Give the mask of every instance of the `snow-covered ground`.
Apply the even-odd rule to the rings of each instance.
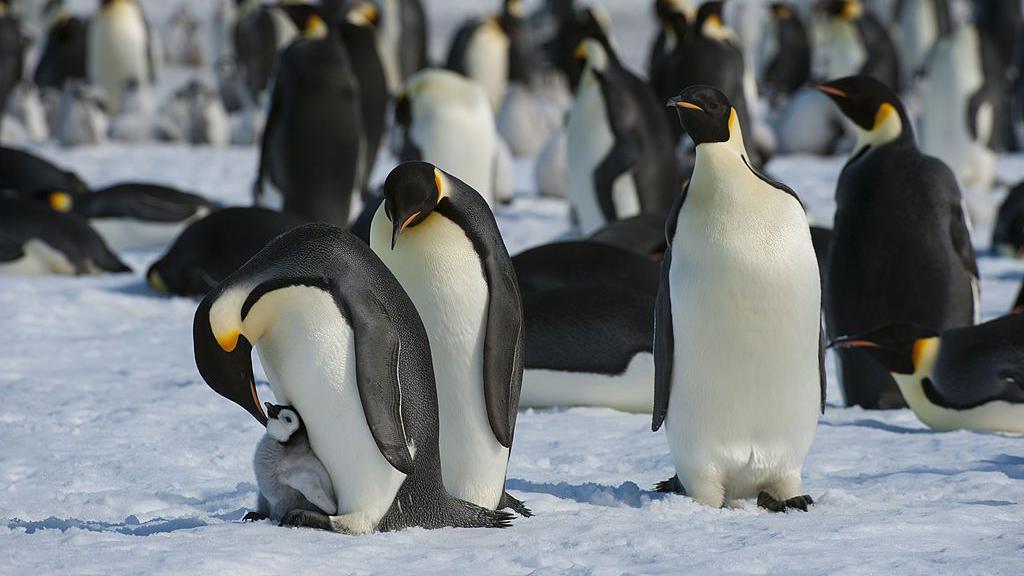
[[[507,486],[537,513],[505,530],[419,530],[354,537],[238,521],[256,498],[250,455],[262,430],[248,415],[210,390],[195,371],[190,334],[196,300],[158,297],[147,289],[142,274],[156,252],[127,254],[135,274],[84,278],[0,279],[0,575],[47,574],[576,574],[1021,574],[1024,561],[1024,439],[995,433],[931,433],[909,411],[873,412],[844,408],[833,376],[829,402],[804,472],[805,486],[818,503],[807,513],[769,514],[747,501],[722,510],[705,508],[686,498],[651,493],[652,484],[673,474],[664,433],[650,433],[650,417],[599,409],[531,410],[520,415]],[[46,144],[35,149],[97,186],[129,179],[164,182],[231,204],[245,204],[258,153],[252,148],[218,150],[158,145],[119,145],[69,150]],[[534,197],[528,161],[517,164],[517,200],[497,215],[512,252],[568,234],[565,205]],[[767,169],[803,196],[814,222],[829,224],[834,208],[832,193],[843,159],[793,157],[774,160]],[[982,257],[984,315],[990,318],[1006,312],[1024,275],[1024,264]],[[1024,178],[1024,157],[1002,157],[998,168],[1002,182]],[[614,2],[613,17],[649,18],[647,2]],[[444,0],[429,2],[436,22],[456,21]],[[975,241],[980,250],[987,251],[988,233],[982,222]],[[377,181],[393,163],[386,159],[378,165]],[[262,396],[273,397],[259,368]]]

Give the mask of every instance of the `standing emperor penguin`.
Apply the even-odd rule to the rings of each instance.
[[[413,75],[405,85],[403,92],[398,97],[395,108],[395,137],[391,140],[398,161],[422,161],[429,162],[456,176],[482,195],[489,204],[493,205],[496,199],[497,164],[499,151],[498,137],[494,116],[484,89],[474,82],[454,72],[436,69],[428,69]]]
[[[960,190],[953,172],[941,160],[924,154],[917,148],[910,119],[895,92],[871,76],[855,76],[832,81],[816,87],[835,102],[843,114],[855,124],[858,141],[839,177],[836,194],[837,203],[826,281],[826,317],[831,337],[860,334],[887,324],[913,323],[936,331],[976,323],[980,303],[978,271]],[[893,378],[861,350],[840,350],[839,355],[846,404],[875,409],[906,406]]]
[[[256,204],[281,209],[309,219],[346,227],[348,223],[353,201],[359,201],[366,174],[366,149],[361,112],[360,88],[348,55],[332,26],[327,36],[297,39],[280,54],[269,110],[262,138],[260,162],[254,188]],[[320,20],[314,12],[308,18]],[[307,26],[316,31],[320,26]]]
[[[825,62],[825,78],[838,78],[853,75],[863,75],[875,77],[898,93],[902,88],[902,77],[900,59],[892,39],[876,14],[863,4],[861,0],[826,0],[818,6],[824,11],[827,18],[826,30],[827,38],[822,48]]]
[[[696,165],[686,190],[680,195],[665,227],[668,244],[655,311],[655,390],[652,429],[656,431],[664,424],[678,476],[659,485],[659,490],[683,492],[706,506],[720,507],[732,499],[758,497],[758,505],[773,511],[808,508],[812,498],[802,494],[801,469],[814,437],[819,410],[824,408],[825,390],[818,267],[803,206],[793,191],[758,172],[748,160],[736,111],[722,92],[709,86],[692,86],[670,101],[696,145]]]
[[[387,75],[389,89],[396,94],[405,82],[414,74],[428,66],[428,36],[429,28],[425,10],[420,0],[380,0],[381,21],[378,29],[380,53]]]
[[[379,12],[373,3],[364,1],[350,8],[340,23],[340,33],[360,87],[360,96],[364,130],[366,141],[366,164],[364,172],[367,180],[372,173],[387,124],[388,110],[391,101],[387,83],[386,73],[379,53],[376,30],[379,22]]]
[[[806,84],[811,74],[812,58],[809,34],[796,6],[787,2],[773,2],[770,7],[769,30],[764,34],[761,55],[761,74],[760,83],[764,90],[775,102],[786,99]]]
[[[1003,87],[987,80],[984,73],[982,54],[984,40],[973,25],[964,25],[937,43],[929,61],[923,92],[923,108],[919,120],[921,136],[921,149],[946,163],[956,174],[961,184],[970,187],[989,188],[995,176],[996,154],[990,146],[999,119],[995,115],[1002,109]]]
[[[64,5],[63,0],[50,0],[45,9],[48,27],[42,51],[33,74],[33,80],[39,88],[50,88],[61,90],[67,80],[80,80],[86,78],[88,22],[71,14]]]
[[[106,93],[110,114],[117,114],[121,109],[123,90],[129,82],[134,81],[141,86],[151,86],[155,79],[153,52],[153,44],[156,40],[152,38],[141,7],[136,0],[100,0],[100,9],[88,26],[87,59],[87,71],[90,81],[102,87]]]
[[[194,319],[194,351],[199,372],[212,389],[243,407],[263,425],[267,423],[254,383],[250,353],[255,345],[278,403],[294,406],[303,418],[311,448],[327,470],[338,505],[337,515],[328,516],[308,509],[286,512],[282,523],[356,534],[413,527],[506,527],[511,516],[458,500],[445,493],[438,447],[438,408],[429,341],[415,306],[395,278],[365,244],[341,228],[312,223],[278,237],[204,298]]]
[[[923,71],[932,50],[941,39],[952,32],[953,22],[949,0],[895,0],[893,14],[896,21],[895,32],[895,39],[903,59],[905,74],[904,82],[908,84],[918,74]]]
[[[611,222],[646,213],[668,211],[680,188],[681,179],[675,157],[673,140],[649,85],[624,67],[614,52],[597,40],[588,38],[577,47],[577,57],[586,63],[568,119],[567,128],[569,198],[582,233],[587,236]]]
[[[528,517],[529,510],[504,490],[507,465],[512,444],[523,374],[524,331],[522,307],[516,274],[492,214],[485,200],[467,184],[426,162],[408,162],[395,168],[384,183],[384,200],[371,225],[370,246],[393,273],[417,307],[429,337],[440,410],[440,447],[445,487],[451,495],[489,509],[511,508]]]

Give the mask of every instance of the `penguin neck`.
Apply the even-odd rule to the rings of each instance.
[[[695,172],[704,168],[710,168],[715,171],[725,163],[731,164],[736,161],[744,165],[746,171],[746,164],[744,160],[746,153],[742,132],[740,128],[737,114],[734,109],[731,114],[729,122],[729,130],[730,136],[729,140],[722,142],[713,142],[703,143],[696,146],[696,155]]]
[[[921,339],[915,346],[916,355],[915,372],[911,374],[905,374],[891,373],[908,405],[921,421],[933,428],[942,429],[941,423],[935,418],[935,414],[945,409],[937,405],[928,397],[924,387],[924,380],[931,378],[935,365],[940,347],[940,338]]]
[[[911,123],[902,107],[887,103],[883,103],[878,110],[873,128],[869,130],[856,126],[857,140],[851,155],[851,159],[857,157],[869,147],[875,149],[894,142],[905,143],[914,143],[915,141]]]

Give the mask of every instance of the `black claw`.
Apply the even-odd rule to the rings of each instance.
[[[676,475],[669,479],[655,484],[655,491],[661,493],[669,493],[686,496],[686,492],[677,475]]]
[[[809,506],[813,505],[813,499],[808,495],[801,495],[803,496],[798,496],[788,499],[785,503],[787,509],[794,508],[806,512]]]
[[[779,501],[765,491],[761,491],[758,496],[757,501],[758,506],[772,512],[784,512],[786,508],[786,503]]]
[[[243,522],[253,522],[265,520],[268,516],[259,512],[251,511],[246,513],[241,520]]]
[[[531,517],[534,515],[530,509],[521,501],[512,496],[505,491],[499,504],[499,510],[510,509],[512,510],[521,516],[526,517]]]

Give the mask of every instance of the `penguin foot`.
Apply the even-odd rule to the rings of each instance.
[[[268,517],[267,515],[257,511],[251,511],[246,513],[241,520],[243,522],[252,522],[261,521],[267,519]]]
[[[297,509],[287,512],[280,522],[278,526],[305,527],[333,531],[331,522],[329,517],[319,512],[315,512],[307,510]]]
[[[660,482],[655,485],[655,491],[661,493],[671,493],[684,496],[687,495],[684,487],[679,480],[678,475],[674,475],[673,477],[667,480]]]
[[[452,521],[452,527],[483,528],[509,528],[515,516],[511,513],[500,510],[492,510],[464,501],[456,499],[455,502],[456,507],[460,509]]]
[[[524,517],[531,517],[534,515],[530,509],[521,501],[512,496],[508,493],[504,492],[498,506],[498,510],[510,509]]]
[[[784,512],[790,509],[797,509],[806,512],[809,506],[813,505],[813,499],[808,495],[795,496],[784,501],[778,500],[763,490],[758,496],[757,505],[761,507],[773,512]]]

